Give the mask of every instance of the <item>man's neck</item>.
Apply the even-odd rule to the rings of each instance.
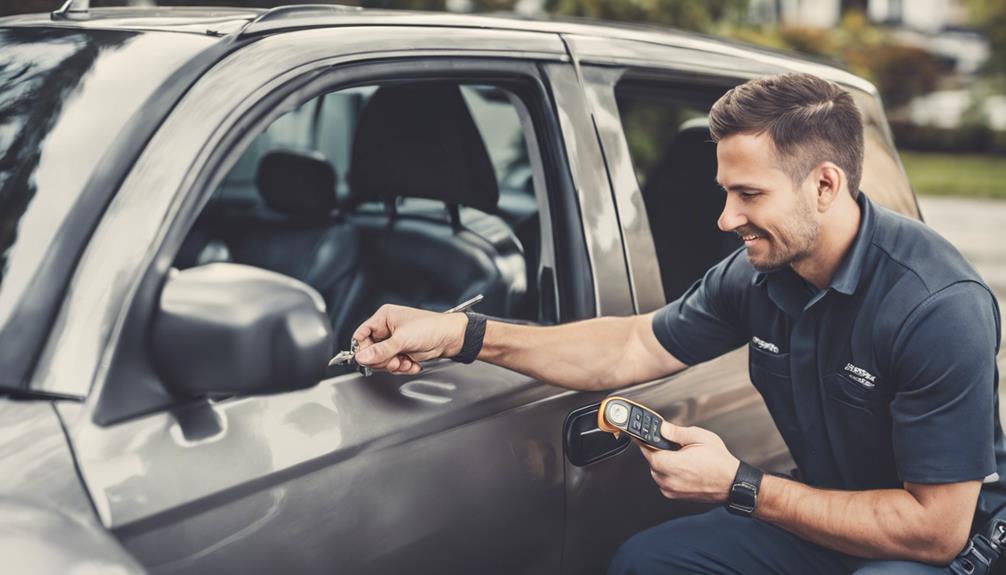
[[[858,203],[846,192],[843,197],[835,202],[821,226],[816,247],[810,255],[792,264],[792,270],[819,289],[823,289],[829,285],[834,275],[854,243],[861,221],[861,209]]]

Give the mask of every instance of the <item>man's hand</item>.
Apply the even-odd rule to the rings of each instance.
[[[408,307],[386,304],[367,320],[359,326],[352,336],[360,346],[354,358],[358,364],[375,369],[382,369],[394,374],[416,374],[423,368],[419,362],[442,357],[452,357],[460,352],[468,319],[464,313],[443,314]]]
[[[681,427],[664,421],[661,432],[664,437],[681,445],[679,451],[653,450],[639,445],[651,468],[651,475],[664,496],[670,499],[684,499],[704,502],[721,503],[726,501],[739,465],[739,460],[730,454],[721,438],[711,431],[697,427]]]

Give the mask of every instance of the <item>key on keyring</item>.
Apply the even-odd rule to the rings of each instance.
[[[341,351],[330,360],[328,366],[343,365],[355,360],[355,355],[358,349],[359,345],[356,339],[352,339],[351,342],[350,350],[346,351]],[[472,298],[450,309],[442,313],[453,313],[466,311],[484,299],[484,294],[478,294]],[[373,373],[371,368],[358,365],[358,369],[361,374],[365,376],[369,376]]]
[[[346,351],[340,351],[337,355],[332,358],[328,364],[329,366],[338,365],[343,365],[355,360],[355,355],[358,349],[359,345],[356,339],[352,339],[351,342],[350,350]],[[365,376],[369,376],[373,373],[370,367],[357,365],[358,369],[361,374]]]

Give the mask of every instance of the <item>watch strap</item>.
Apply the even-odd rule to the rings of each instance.
[[[487,316],[469,311],[464,312],[468,319],[461,350],[458,354],[450,359],[459,363],[470,364],[476,360],[482,348],[486,328]]]
[[[741,461],[729,493],[727,504],[727,510],[732,513],[744,516],[751,516],[755,511],[759,489],[764,473],[760,470],[742,461]]]

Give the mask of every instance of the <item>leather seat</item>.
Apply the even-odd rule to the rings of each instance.
[[[716,147],[710,134],[707,121],[700,119],[684,123],[670,145],[665,148],[661,162],[648,174],[642,191],[660,266],[666,301],[673,301],[681,295],[713,265],[734,251],[741,243],[735,234],[718,230],[717,220],[725,204],[725,193],[716,181],[717,168]]]
[[[190,253],[197,249],[203,255],[210,247],[222,245],[228,256],[227,260],[271,270],[303,281],[317,290],[325,301],[334,326],[345,320],[346,310],[342,304],[357,278],[359,245],[356,231],[336,213],[335,170],[323,155],[313,151],[273,150],[264,155],[257,166],[255,185],[265,210],[228,210],[226,205],[207,206],[203,218],[190,233],[180,253]],[[206,244],[200,249],[196,243]]]
[[[383,303],[397,303],[441,311],[481,292],[486,298],[476,309],[482,313],[513,318],[527,293],[526,266],[521,244],[509,226],[495,214],[499,193],[493,167],[484,144],[457,84],[439,82],[383,86],[373,93],[360,117],[354,141],[349,178],[350,223],[359,235],[361,282],[353,292],[353,327]],[[346,339],[353,328],[340,328],[339,343]]]

